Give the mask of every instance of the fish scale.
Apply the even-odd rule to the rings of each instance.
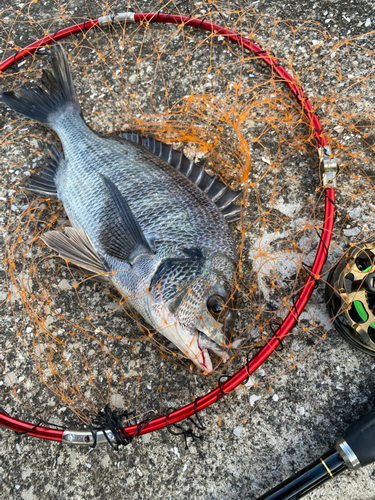
[[[42,234],[42,240],[62,258],[95,277],[111,281],[131,306],[153,327],[174,344],[201,369],[211,373],[213,368],[207,349],[214,351],[224,362],[232,356],[226,342],[233,325],[235,314],[231,307],[238,258],[231,232],[225,219],[234,220],[240,209],[232,203],[240,194],[228,191],[227,187],[171,147],[153,138],[146,139],[134,134],[119,140],[103,137],[91,130],[84,121],[71,77],[67,57],[61,46],[55,46],[42,75],[43,88],[21,89],[0,94],[0,99],[16,111],[51,128],[59,135],[64,154],[56,147],[49,163],[40,172],[30,176],[29,191],[48,198],[53,197],[62,201],[71,224],[64,232],[52,231]]]
[[[155,243],[155,248],[161,258],[171,255],[177,256],[183,253],[182,249],[200,247],[212,250],[220,247],[232,260],[237,258],[232,235],[219,209],[188,179],[165,162],[132,143],[127,145],[99,137],[85,123],[76,111],[68,111],[65,117],[60,117],[55,129],[61,140],[67,163],[67,167],[57,186],[58,197],[63,201],[64,206],[73,225],[86,230],[94,244],[100,247],[99,239],[100,223],[103,219],[113,217],[99,173],[107,175],[117,186],[128,202],[146,237],[150,242],[161,240],[162,244]]]

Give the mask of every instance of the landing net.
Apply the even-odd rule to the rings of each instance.
[[[88,22],[76,34],[60,41],[69,56],[72,74],[85,119],[93,129],[106,135],[131,130],[150,135],[181,150],[198,164],[205,164],[208,173],[217,175],[230,189],[243,189],[241,219],[231,225],[240,257],[236,280],[238,317],[230,340],[245,339],[226,364],[213,355],[214,372],[207,376],[128,307],[123,297],[109,284],[97,283],[57,257],[40,239],[49,230],[63,231],[69,224],[61,203],[34,198],[25,192],[28,176],[42,165],[57,138],[38,123],[22,118],[2,105],[0,119],[2,261],[1,274],[0,398],[3,411],[28,422],[47,422],[69,428],[88,426],[106,405],[122,414],[123,425],[146,421],[200,399],[238,371],[270,340],[280,347],[260,369],[203,414],[206,432],[215,433],[223,426],[247,421],[259,404],[271,397],[280,377],[290,376],[325,338],[332,323],[326,311],[324,288],[329,269],[345,251],[373,237],[374,206],[372,202],[374,143],[373,89],[374,34],[342,40],[332,36],[319,23],[293,20],[284,21],[259,14],[246,3],[203,1],[197,3],[168,1],[153,8],[134,2],[113,3],[102,11],[99,3],[82,12],[56,2],[53,9],[41,16],[34,2],[0,12],[2,62],[30,43],[70,26]],[[289,72],[298,88],[303,88],[324,132],[333,157],[338,161],[335,224],[332,235],[323,231],[326,194],[319,168],[317,132],[283,79],[257,55],[215,31],[203,31],[198,27],[145,20],[137,23],[113,21],[89,30],[89,19],[113,15],[119,11],[160,13],[186,16],[225,27],[255,43]],[[1,91],[37,84],[49,51],[46,47],[17,62],[0,75]],[[308,278],[317,288],[292,330],[279,342],[276,335],[285,318],[296,310],[296,302]],[[322,273],[317,276],[311,270],[317,250],[331,236],[329,256]],[[328,253],[322,248],[322,261]]]

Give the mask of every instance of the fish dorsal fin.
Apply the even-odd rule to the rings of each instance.
[[[102,263],[89,238],[85,231],[77,228],[68,228],[65,229],[65,234],[57,231],[51,231],[43,235],[42,239],[47,245],[49,247],[57,252],[62,258],[71,262],[79,267],[86,269],[96,274],[101,274],[106,272]]]
[[[240,219],[241,207],[233,203],[242,195],[242,191],[232,191],[222,182],[214,176],[210,176],[205,170],[203,166],[199,166],[189,159],[180,151],[176,150],[170,145],[168,145],[158,140],[152,135],[144,136],[139,133],[129,131],[129,132],[120,132],[119,137],[143,146],[150,152],[163,159],[176,169],[180,171],[202,190],[217,206],[221,211],[228,222],[232,222]]]
[[[146,239],[127,202],[117,187],[108,177],[101,175],[106,188],[108,190],[110,199],[109,204],[115,208],[117,220],[112,220],[108,217],[106,225],[101,232],[100,240],[106,252],[110,255],[118,259],[133,265],[137,257],[143,254],[153,254],[153,253]]]

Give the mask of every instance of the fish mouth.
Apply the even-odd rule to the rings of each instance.
[[[211,360],[210,356],[206,347],[202,346],[199,339],[199,333],[198,335],[198,343],[197,341],[199,352],[200,350],[200,359],[197,359],[198,362],[200,366],[204,371],[208,373],[212,373],[213,369],[212,361]]]
[[[213,340],[208,337],[207,335],[200,331],[198,331],[197,338],[197,343],[201,354],[201,358],[200,362],[204,368],[208,373],[212,373],[213,369],[212,361],[208,352],[208,349],[212,351],[216,354],[221,357],[224,362],[228,361],[231,357],[231,353],[228,347],[224,344],[220,344]]]

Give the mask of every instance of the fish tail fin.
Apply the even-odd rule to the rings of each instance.
[[[68,60],[66,54],[60,45],[51,47],[52,53],[48,61],[48,65],[43,69],[43,73],[41,81],[43,88],[37,87],[33,89],[18,89],[0,94],[0,100],[14,110],[28,117],[52,128],[58,113],[62,112],[68,109],[76,109],[79,113],[81,112],[79,103],[71,76]]]

